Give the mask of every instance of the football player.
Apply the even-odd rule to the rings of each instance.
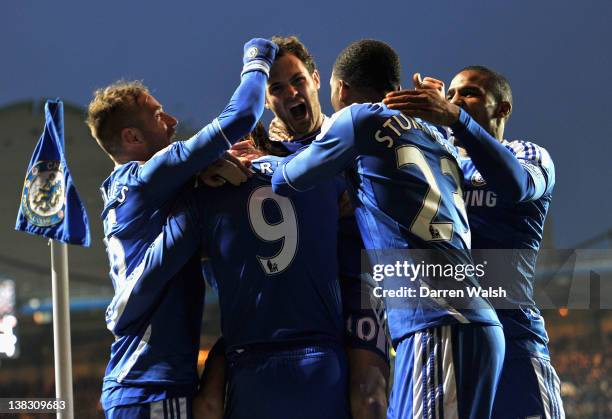
[[[349,365],[351,411],[353,419],[373,419],[386,417],[388,381],[389,377],[389,349],[384,314],[379,300],[370,301],[366,283],[360,280],[361,270],[360,256],[363,245],[348,196],[345,192],[341,199],[341,213],[339,223],[338,252],[344,315],[346,327],[346,342]],[[322,113],[318,93],[320,86],[320,76],[313,58],[302,42],[294,36],[284,37],[272,37],[279,47],[278,58],[272,66],[267,88],[266,105],[275,115],[270,131],[271,135],[299,146],[309,145],[319,133],[326,117]],[[338,182],[346,183],[341,175]]]
[[[199,258],[193,251],[186,252],[184,262],[176,264],[167,259],[163,249],[172,248],[176,238],[183,233],[183,226],[193,214],[185,210],[197,205],[193,194],[181,191],[190,188],[189,179],[221,156],[236,141],[251,131],[263,111],[265,85],[277,48],[272,42],[262,39],[254,39],[245,44],[241,82],[224,111],[189,140],[172,142],[178,120],[165,112],[160,104],[141,82],[119,82],[97,91],[89,106],[87,122],[95,139],[115,164],[115,169],[101,187],[104,202],[103,219],[105,239],[115,294],[106,312],[107,327],[116,337],[104,379],[101,401],[107,417],[153,418],[190,417],[190,402],[198,383],[196,366],[204,293]],[[169,219],[176,211],[178,216]]]
[[[456,149],[444,138],[437,127],[388,109],[380,102],[388,91],[399,90],[400,74],[399,58],[393,49],[380,41],[364,40],[353,43],[340,53],[334,65],[331,81],[331,101],[336,113],[325,123],[318,138],[299,153],[288,158],[273,177],[273,188],[280,195],[293,196],[342,171],[346,173],[362,238],[367,249],[437,249],[435,260],[451,266],[474,265],[468,253],[470,236],[461,193],[461,177]],[[503,358],[504,342],[500,324],[488,301],[482,298],[451,300],[436,298],[396,299],[389,292],[386,304],[390,332],[397,355],[395,364],[394,381],[388,412],[389,418],[406,418],[414,415],[436,417],[489,418]],[[462,281],[451,281],[456,288],[479,287],[472,276],[468,276]],[[406,286],[437,287],[430,278],[420,277],[418,281],[401,284]]]
[[[342,192],[335,179],[296,200],[281,197],[271,193],[270,178],[281,158],[271,155],[255,160],[251,166],[257,173],[240,187],[197,188],[198,203],[179,207],[168,215],[167,225],[177,224],[171,239],[145,251],[145,259],[159,262],[149,263],[150,268],[141,277],[147,282],[157,269],[168,270],[182,263],[202,242],[207,261],[205,265],[206,277],[218,291],[222,318],[223,344],[218,343],[211,352],[213,359],[221,351],[227,359],[227,368],[217,361],[207,362],[205,373],[210,380],[202,385],[201,393],[208,393],[197,406],[203,417],[210,417],[211,410],[219,417],[219,407],[223,402],[226,374],[228,383],[227,400],[224,416],[231,418],[264,418],[285,417],[308,418],[337,418],[348,417],[346,358],[343,345],[343,325],[338,276],[337,258],[330,257],[337,246],[338,195]],[[258,127],[253,136],[260,150],[278,155],[286,155],[290,152],[279,143],[266,142],[264,128]],[[194,237],[203,230],[202,241]]]
[[[288,155],[293,144],[270,143],[266,138],[264,128],[259,126],[254,136],[259,148],[271,154],[252,161],[253,176],[240,186],[200,187],[204,252],[207,256],[206,275],[218,290],[227,368],[228,389],[225,418],[349,418],[347,362],[343,344],[343,322],[337,259],[335,255],[337,248],[339,197],[342,191],[336,179],[332,178],[307,193],[291,198],[282,197],[273,193],[270,179],[282,158],[278,155]]]
[[[545,220],[555,181],[554,165],[546,149],[528,141],[509,141],[504,139],[504,130],[511,113],[513,104],[511,88],[506,78],[492,69],[481,66],[470,66],[461,70],[452,80],[446,98],[436,93],[444,90],[443,82],[432,78],[423,79],[423,85],[416,83],[420,89],[390,93],[385,100],[389,107],[451,127],[457,141],[466,149],[469,156],[460,160],[465,176],[466,200],[475,258],[488,261],[489,275],[485,276],[485,282],[512,290],[504,302],[499,304],[498,315],[503,326],[506,343],[506,354],[494,408],[493,418],[521,417],[564,418],[564,412],[560,395],[559,379],[551,364],[544,321],[535,303],[533,293],[537,253],[542,239]],[[483,149],[481,144],[493,144],[495,148]]]

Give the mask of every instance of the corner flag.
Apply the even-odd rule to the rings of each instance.
[[[61,242],[86,246],[90,246],[90,235],[87,214],[74,185],[64,156],[64,134],[63,103],[59,100],[48,100],[45,106],[45,127],[31,158],[26,175],[15,229],[42,236]]]

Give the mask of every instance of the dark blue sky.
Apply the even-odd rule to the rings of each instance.
[[[328,81],[332,64],[338,52],[352,40],[374,37],[388,42],[401,54],[406,85],[415,70],[449,81],[458,69],[469,64],[486,64],[505,74],[511,82],[516,100],[506,138],[531,140],[548,148],[556,164],[557,179],[552,206],[555,244],[566,248],[612,227],[611,156],[611,77],[612,2],[605,0],[480,1],[389,1],[385,2],[279,1],[170,2],[157,0],[141,1],[81,1],[4,0],[0,6],[0,106],[29,98],[54,97],[85,106],[94,89],[120,78],[142,78],[169,112],[195,127],[206,123],[222,109],[238,80],[242,44],[252,36],[298,34],[315,56],[322,75],[321,101],[326,112],[330,112]],[[14,175],[21,182],[22,172]]]

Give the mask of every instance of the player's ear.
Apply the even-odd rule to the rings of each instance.
[[[121,140],[125,144],[129,144],[129,145],[141,143],[143,142],[143,138],[142,134],[139,129],[135,128],[123,128],[120,133]]]
[[[320,86],[320,75],[317,69],[315,69],[312,74],[312,77],[315,84],[317,90],[319,90]]]
[[[500,118],[507,119],[510,115],[512,110],[512,106],[510,102],[506,101],[500,101],[498,105],[497,106],[496,116]]]
[[[350,101],[351,89],[349,85],[343,80],[338,80],[338,86],[339,84],[338,92],[338,96],[339,100],[343,103],[351,103]]]

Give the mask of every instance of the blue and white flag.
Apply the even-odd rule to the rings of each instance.
[[[45,106],[45,127],[31,158],[24,183],[19,211],[15,228],[29,233],[44,236],[61,242],[86,246],[90,246],[90,234],[87,213],[74,185],[64,156],[64,130],[63,103],[59,100],[48,100]]]

